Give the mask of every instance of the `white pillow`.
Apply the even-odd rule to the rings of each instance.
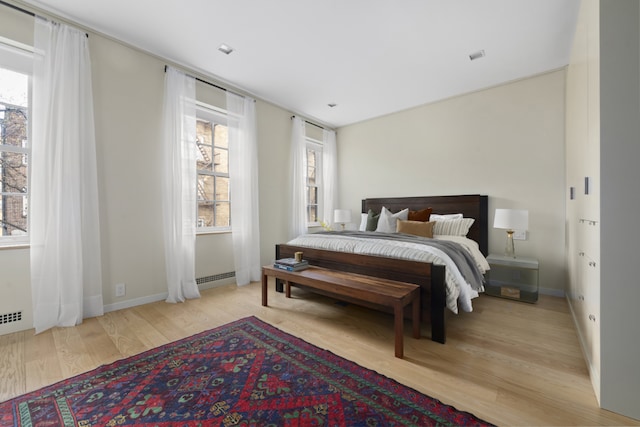
[[[400,220],[407,220],[408,218],[409,209],[406,208],[394,214],[385,207],[383,207],[379,218],[377,227],[375,231],[377,232],[396,233],[397,221]]]
[[[361,213],[361,222],[359,226],[359,231],[366,231],[366,229],[368,214],[366,213]]]
[[[459,219],[463,218],[463,214],[462,213],[448,214],[434,214],[432,213],[429,218],[429,221],[435,221],[449,219]]]
[[[466,236],[475,220],[472,218],[461,218],[457,219],[452,219],[436,220],[433,229],[433,235],[443,235]]]

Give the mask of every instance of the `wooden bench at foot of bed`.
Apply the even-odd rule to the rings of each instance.
[[[284,281],[286,289],[286,297],[290,299],[290,287],[292,283],[300,286],[309,288],[339,299],[345,298],[350,301],[361,302],[392,308],[394,312],[395,346],[395,356],[403,359],[403,339],[404,307],[412,305],[413,338],[420,339],[420,294],[418,285],[348,273],[311,266],[304,270],[292,272],[284,270],[271,266],[263,266],[262,271],[262,306],[268,306],[268,295],[267,278],[271,276]]]
[[[296,252],[303,252],[303,258],[312,265],[329,269],[414,284],[420,286],[421,321],[426,323],[430,322],[432,340],[444,344],[446,340],[445,321],[446,298],[445,267],[424,262],[340,252],[303,247],[285,244],[276,244],[276,259],[287,258],[293,258]],[[275,290],[282,292],[282,284],[277,281]],[[407,318],[411,313],[405,313]]]

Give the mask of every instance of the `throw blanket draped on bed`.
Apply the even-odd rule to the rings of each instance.
[[[344,252],[379,256],[428,262],[446,266],[445,273],[445,280],[447,288],[447,306],[453,313],[458,313],[458,302],[464,311],[472,311],[471,299],[477,296],[479,291],[483,291],[483,273],[472,256],[461,244],[450,241],[426,238],[399,233],[366,232],[345,230],[346,231],[324,231],[316,233],[302,235],[288,242],[292,245]]]

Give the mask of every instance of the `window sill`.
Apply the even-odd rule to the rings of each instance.
[[[200,236],[209,235],[228,234],[232,232],[230,227],[229,229],[215,230],[197,231],[196,233],[196,237]]]
[[[30,245],[29,243],[21,242],[8,242],[4,243],[0,243],[0,251],[5,250],[13,250],[26,249],[30,249]]]

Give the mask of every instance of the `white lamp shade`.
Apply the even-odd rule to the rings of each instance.
[[[338,209],[334,210],[334,222],[337,223],[350,223],[351,221],[351,211],[346,209]]]
[[[510,230],[515,230],[524,231],[528,230],[528,210],[502,209],[495,209],[494,228]]]

